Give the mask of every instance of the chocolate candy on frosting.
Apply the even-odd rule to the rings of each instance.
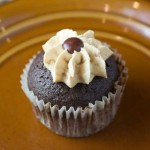
[[[84,45],[81,39],[80,39],[76,37],[72,37],[67,39],[66,39],[62,45],[64,49],[65,49],[71,54],[75,53],[74,52],[74,50],[78,52],[80,52],[81,48],[85,46]]]

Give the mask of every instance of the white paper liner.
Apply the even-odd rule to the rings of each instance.
[[[115,91],[114,94],[111,92],[109,92],[107,97],[103,96],[101,101],[97,100],[96,99],[95,104],[88,103],[90,104],[86,108],[82,109],[82,107],[78,107],[76,110],[72,107],[71,107],[67,110],[65,106],[64,106],[60,108],[56,105],[52,106],[50,102],[45,104],[43,100],[39,100],[34,94],[33,92],[29,90],[28,85],[27,79],[28,75],[28,72],[33,61],[36,56],[33,56],[33,58],[29,60],[29,62],[25,67],[21,76],[21,81],[22,88],[24,92],[31,102],[36,116],[44,125],[57,134],[69,137],[82,137],[90,135],[95,133],[103,129],[111,122],[115,115],[118,109],[120,102],[125,86],[128,76],[128,70],[125,66],[125,62],[121,60],[121,56],[117,53],[115,51],[115,58],[118,64],[121,74],[117,81],[115,82],[114,87]]]

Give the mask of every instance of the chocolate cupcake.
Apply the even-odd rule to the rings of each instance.
[[[75,31],[65,29],[60,31],[43,45],[44,51],[39,52],[36,56],[34,56],[26,66],[21,77],[21,82],[23,90],[31,102],[35,113],[38,119],[48,128],[58,134],[70,137],[81,137],[93,134],[105,128],[112,120],[116,114],[127,79],[128,73],[123,60],[122,62],[120,55],[109,46],[99,41],[94,38],[94,32],[90,30],[79,36]]]

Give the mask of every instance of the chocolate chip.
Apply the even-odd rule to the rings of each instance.
[[[66,50],[71,54],[75,53],[74,52],[74,50],[78,52],[80,51],[83,46],[84,48],[84,45],[82,41],[83,40],[78,39],[80,38],[75,37],[71,37],[71,38],[66,39],[62,45],[64,49],[68,49]]]

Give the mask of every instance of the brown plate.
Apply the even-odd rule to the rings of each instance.
[[[47,0],[43,1],[31,0],[18,0],[0,6],[0,150],[45,150],[49,149],[56,150],[78,150],[82,149],[89,150],[107,149],[116,150],[124,149],[133,150],[150,149],[150,76],[150,2],[146,1],[134,1],[100,0],[102,1],[94,0],[90,1],[84,0],[74,0],[70,1],[60,0]],[[94,30],[97,38],[108,43],[118,50],[126,61],[129,69],[129,78],[122,102],[117,115],[112,123],[106,129],[99,133],[85,138],[67,138],[59,136],[51,132],[40,123],[34,116],[29,102],[22,91],[19,82],[22,71],[29,58],[39,50],[41,50],[41,45],[52,35],[57,31],[64,28],[71,28],[81,32],[90,29]]]

